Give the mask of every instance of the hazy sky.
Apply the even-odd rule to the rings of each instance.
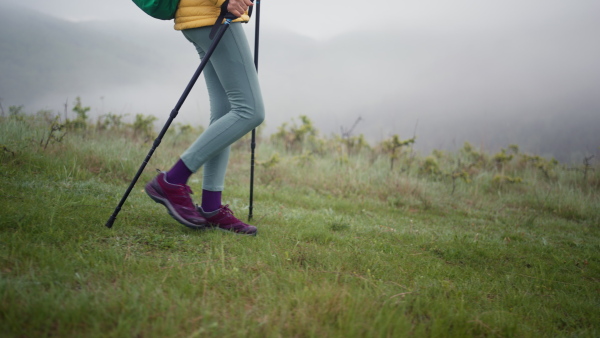
[[[262,19],[267,27],[271,24],[278,27],[285,27],[302,34],[317,38],[327,38],[337,34],[366,28],[385,27],[392,29],[406,29],[406,27],[425,27],[435,30],[446,29],[454,31],[473,31],[489,29],[509,28],[515,25],[532,24],[543,22],[560,24],[578,20],[578,16],[589,14],[600,17],[600,0],[458,0],[387,0],[373,1],[357,0],[335,1],[311,0],[294,1],[288,0],[263,0],[261,9]],[[154,19],[144,16],[130,0],[0,0],[26,6],[59,17],[74,20],[99,20],[124,19],[149,22]]]
[[[269,107],[268,126],[273,128],[301,113],[315,119],[319,130],[339,131],[339,125],[349,125],[360,113],[365,119],[358,132],[370,132],[380,138],[396,133],[411,135],[418,121],[419,133],[423,133],[421,144],[431,139],[434,133],[463,118],[468,121],[468,130],[486,130],[471,127],[473,116],[477,115],[494,125],[493,117],[512,115],[513,120],[505,123],[518,125],[525,116],[548,123],[548,116],[581,112],[596,115],[600,127],[600,40],[600,0],[383,0],[377,1],[261,0],[261,32],[267,33],[261,41],[261,83]],[[129,20],[145,28],[149,25],[164,26],[167,31],[173,23],[151,18],[139,10],[131,0],[0,0],[34,9],[53,16],[74,21],[103,20]],[[317,43],[306,43],[309,49],[291,48],[297,57],[292,62],[288,54],[282,61],[275,58],[284,41],[303,42],[286,30],[315,39]],[[166,112],[172,104],[139,99],[147,89],[128,93],[138,110],[142,102]],[[266,39],[279,30],[283,31],[278,41]],[[188,49],[187,41],[179,40]],[[176,91],[182,88],[178,81]],[[464,132],[456,129],[457,136]]]

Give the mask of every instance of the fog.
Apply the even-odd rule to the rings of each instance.
[[[308,115],[324,134],[339,132],[340,127],[350,127],[359,116],[363,119],[354,130],[375,143],[396,133],[405,138],[417,135],[417,149],[427,152],[434,148],[453,149],[467,140],[490,150],[513,143],[523,144],[528,151],[557,155],[550,143],[569,144],[569,152],[594,153],[600,145],[600,41],[596,36],[600,28],[600,2],[591,0],[565,1],[497,1],[487,2],[471,0],[390,1],[370,2],[361,1],[329,2],[306,0],[301,3],[265,0],[261,4],[261,29],[259,73],[267,110],[267,133],[300,114]],[[159,115],[164,121],[199,62],[193,48],[178,32],[172,31],[172,23],[146,17],[131,1],[113,0],[98,1],[80,0],[0,0],[4,3],[16,4],[71,22],[94,26],[100,31],[157,55],[167,55],[165,63],[146,71],[154,75],[118,83],[87,84],[59,90],[51,89],[24,102],[15,102],[0,92],[5,103],[23,104],[32,110],[44,108],[60,111],[65,100],[80,96],[96,115],[108,112],[133,115],[139,113]],[[208,122],[208,104],[203,81],[199,81],[177,121],[204,124]],[[244,26],[249,39],[253,40],[254,22]],[[562,152],[563,160],[575,160]]]

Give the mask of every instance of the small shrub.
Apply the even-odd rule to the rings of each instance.
[[[549,180],[555,179],[556,177],[555,169],[558,164],[557,160],[553,158],[551,160],[547,160],[540,156],[534,155],[536,156],[532,156],[525,154],[520,154],[520,159],[521,163],[525,163],[526,165],[530,165],[537,169],[543,173],[545,178]]]
[[[40,141],[40,146],[43,146],[43,150],[46,150],[49,144],[54,143],[60,143],[67,134],[65,130],[65,125],[60,123],[60,116],[56,115],[54,118],[49,127],[50,129],[47,136],[42,137]]]
[[[76,119],[71,121],[67,119],[65,123],[66,128],[70,130],[83,130],[87,129],[88,112],[90,111],[91,107],[85,107],[82,105],[80,97],[77,97],[75,101],[75,105],[72,110],[76,115]]]
[[[291,126],[288,127],[287,123],[282,124],[278,129],[278,132],[271,136],[272,141],[278,141],[283,142],[286,150],[296,152],[303,150],[303,145],[309,136],[316,137],[318,132],[314,127],[311,120],[305,115],[300,115],[301,124],[299,125],[295,123]]]
[[[393,170],[395,160],[397,160],[400,156],[401,148],[415,143],[416,137],[410,139],[404,140],[400,140],[399,135],[394,135],[389,139],[381,142],[380,147],[383,153],[387,154],[390,160],[390,170]]]
[[[125,126],[123,122],[123,118],[127,116],[127,114],[114,114],[109,112],[108,114],[102,115],[98,118],[98,120],[95,127],[99,130],[119,130]]]
[[[462,148],[459,150],[459,154],[464,158],[466,163],[471,163],[472,167],[480,169],[485,169],[488,165],[488,158],[486,154],[482,152],[477,152],[469,142],[465,142]]]
[[[154,137],[154,123],[158,118],[154,116],[145,116],[142,114],[136,114],[135,120],[131,126],[134,132],[134,137],[143,137],[145,142],[149,141],[150,139]]]
[[[521,183],[523,178],[511,176],[499,174],[496,174],[492,179],[492,185],[497,188],[501,188],[508,184],[512,184]]]
[[[501,151],[493,156],[493,159],[496,164],[497,168],[500,170],[504,169],[505,166],[512,160],[514,156],[512,154],[508,154],[505,149],[501,149]]]
[[[440,174],[441,176],[441,172],[438,161],[437,161],[436,157],[432,156],[427,156],[429,157],[426,157],[422,165],[420,166],[419,171],[420,174],[432,177],[436,177],[437,178]]]

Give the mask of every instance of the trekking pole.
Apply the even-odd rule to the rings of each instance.
[[[251,220],[253,216],[253,198],[254,182],[255,160],[256,134],[256,128],[251,131],[251,164],[250,183],[249,206],[249,211],[248,220]],[[256,16],[255,33],[254,60],[256,71],[258,72],[259,41],[260,19],[260,0],[256,0],[255,5]]]
[[[172,110],[168,120],[155,140],[151,149],[147,155],[125,193],[117,206],[105,225],[107,228],[112,228],[118,214],[149,161],[156,149],[160,144],[164,135],[175,118],[178,114],[181,107],[186,99],[219,43],[221,39],[230,25],[232,18],[226,17],[225,21],[222,26],[218,30],[214,39],[193,76],[178,101],[174,109]],[[227,1],[224,5],[225,11]]]

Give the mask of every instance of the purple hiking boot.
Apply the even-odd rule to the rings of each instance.
[[[206,224],[206,219],[196,209],[190,195],[192,192],[189,186],[168,183],[165,178],[166,172],[162,172],[145,186],[146,193],[156,202],[164,205],[171,216],[180,223],[190,228],[199,229],[204,229]]]
[[[246,224],[241,221],[234,216],[228,205],[222,206],[215,211],[207,213],[203,211],[201,207],[197,206],[198,210],[204,217],[207,221],[208,225],[221,230],[235,232],[233,233],[248,235],[257,235],[257,228],[254,226]]]

